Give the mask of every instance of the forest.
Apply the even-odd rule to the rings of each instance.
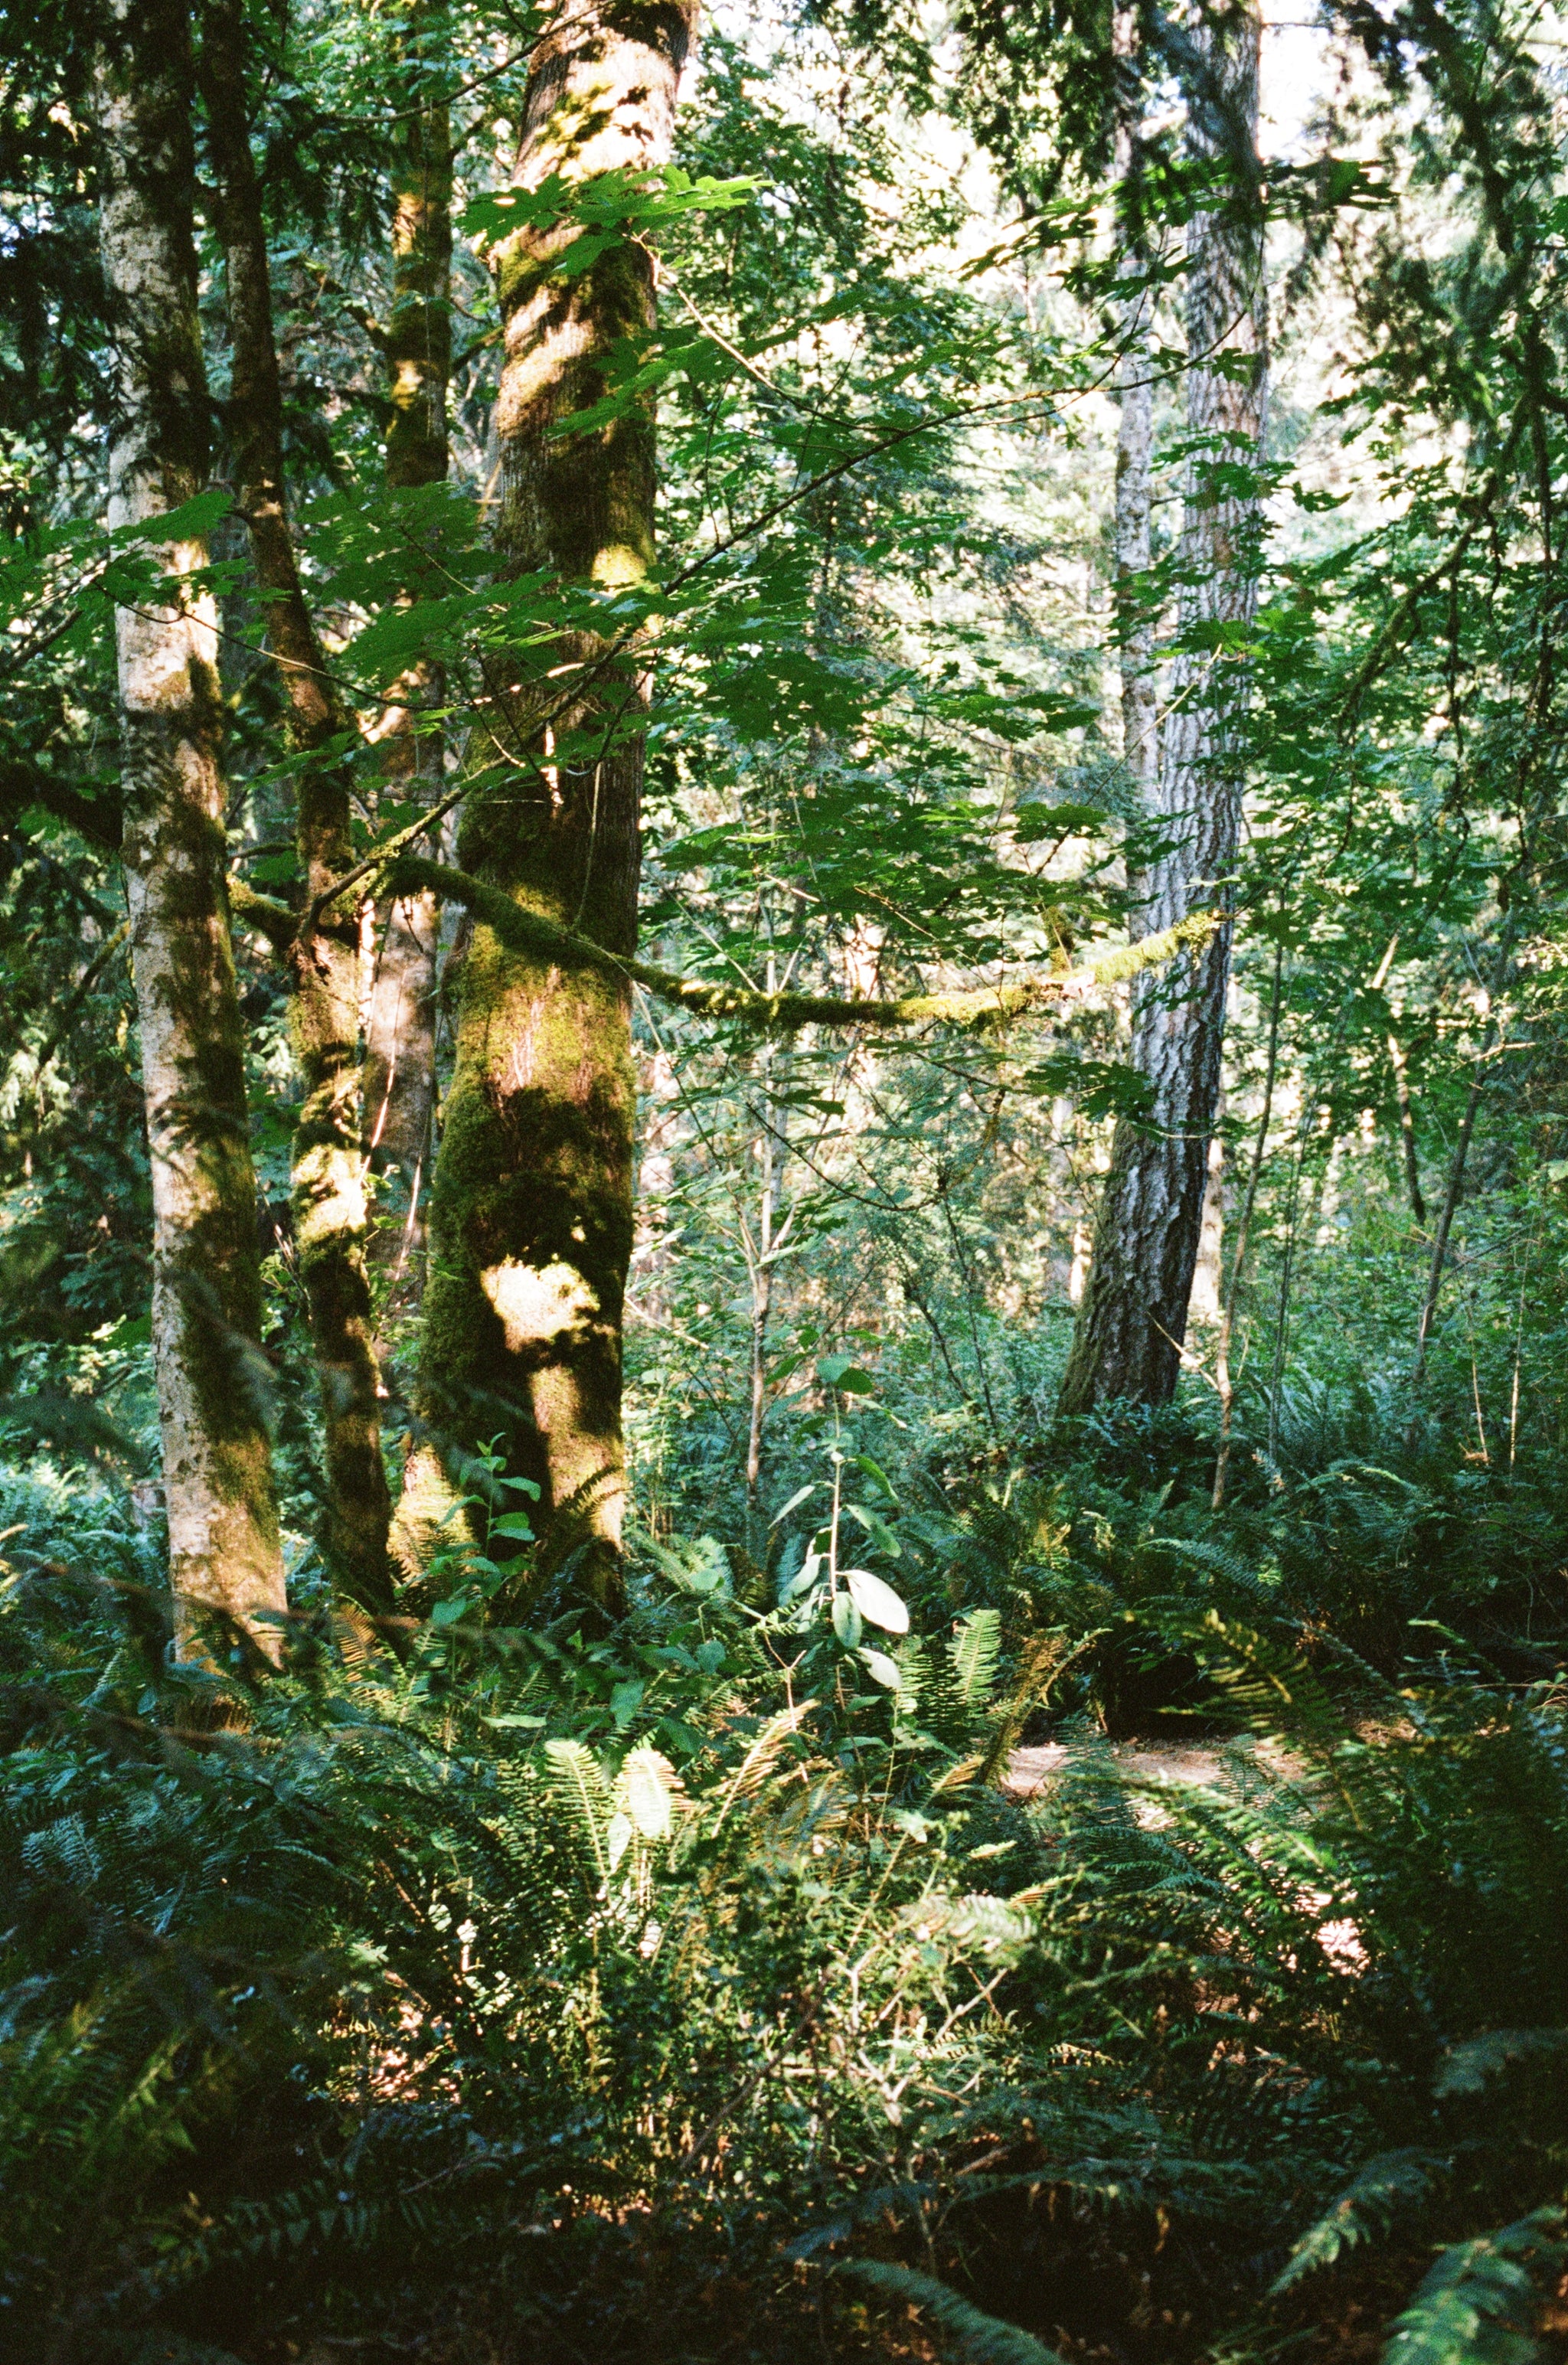
[[[2,0],[0,29],[0,2359],[48,2365],[1552,2365],[1568,2332],[1568,25],[1520,0]]]

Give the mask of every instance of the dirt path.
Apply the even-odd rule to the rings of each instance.
[[[1189,1743],[1158,1738],[1135,1738],[1118,1742],[1095,1739],[1070,1743],[1054,1743],[1017,1749],[1012,1754],[1005,1788],[1014,1796],[1025,1799],[1047,1791],[1058,1772],[1070,1761],[1094,1760],[1137,1782],[1178,1783],[1234,1789],[1244,1760],[1234,1759],[1223,1743],[1212,1741]],[[1282,1751],[1266,1743],[1255,1745],[1249,1754],[1255,1770],[1276,1779],[1299,1775],[1301,1770]]]

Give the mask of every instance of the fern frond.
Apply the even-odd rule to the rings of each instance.
[[[986,2314],[935,2279],[899,2265],[871,2260],[846,2261],[837,2271],[877,2290],[918,2305],[943,2339],[943,2344],[969,2365],[1061,2365],[1060,2357],[1023,2329]]]
[[[1532,2365],[1543,2353],[1538,2336],[1547,2278],[1559,2272],[1568,2250],[1568,2213],[1555,2205],[1537,2210],[1496,2232],[1450,2246],[1439,2254],[1409,2307],[1397,2319],[1384,2354],[1384,2365]]]
[[[1001,1615],[995,1608],[980,1608],[959,1621],[948,1644],[948,1659],[958,1698],[966,1708],[975,1711],[988,1703],[994,1690],[1001,1661]]]
[[[571,1813],[577,1829],[588,1844],[600,1886],[608,1880],[613,1869],[610,1832],[615,1810],[611,1788],[592,1752],[578,1741],[559,1739],[546,1743],[544,1754],[552,1789]]]
[[[1412,2148],[1382,2154],[1366,2163],[1331,2205],[1296,2242],[1286,2265],[1271,2287],[1275,2295],[1283,2292],[1313,2272],[1333,2264],[1347,2251],[1386,2229],[1399,2209],[1422,2201],[1445,2171],[1446,2163],[1431,2152]]]
[[[1452,2047],[1446,2057],[1434,2084],[1434,2093],[1441,2100],[1455,2095],[1479,2093],[1518,2063],[1531,2061],[1556,2066],[1568,2059],[1568,2028],[1493,2029]]]
[[[787,1741],[799,1730],[805,1717],[815,1709],[817,1702],[806,1699],[773,1715],[762,1727],[724,1789],[712,1830],[719,1833],[737,1801],[756,1793],[767,1780]]]

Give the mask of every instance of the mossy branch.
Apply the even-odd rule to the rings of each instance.
[[[508,894],[467,874],[426,859],[406,857],[387,867],[386,891],[398,895],[421,888],[464,906],[508,947],[564,964],[594,966],[631,981],[672,1007],[700,1016],[740,1020],[769,1032],[788,1032],[808,1025],[894,1028],[933,1022],[969,1025],[1026,1014],[1096,986],[1113,984],[1169,962],[1182,948],[1204,943],[1226,915],[1211,913],[1195,913],[1166,931],[1110,953],[1079,970],[1043,973],[1004,985],[960,992],[849,999],[798,992],[766,992],[746,987],[694,980],[637,958],[620,956],[517,904]]]
[[[285,956],[294,942],[299,926],[299,915],[283,902],[262,894],[236,874],[230,873],[228,880],[228,897],[232,913],[244,926],[265,938],[274,953]]]

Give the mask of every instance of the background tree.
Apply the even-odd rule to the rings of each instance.
[[[1189,157],[1210,180],[1189,230],[1186,300],[1188,467],[1180,560],[1181,632],[1161,745],[1159,813],[1170,841],[1147,875],[1139,925],[1164,929],[1199,907],[1232,907],[1245,762],[1246,655],[1260,563],[1259,495],[1267,376],[1260,169],[1257,161],[1259,23],[1240,8],[1203,20],[1194,37],[1202,73],[1190,91]],[[1070,1414],[1114,1397],[1160,1404],[1175,1391],[1197,1258],[1219,1092],[1233,920],[1227,916],[1182,976],[1144,981],[1138,992],[1131,1061],[1150,1086],[1147,1115],[1119,1124],[1095,1237],[1093,1261],[1058,1403]]]
[[[409,7],[401,50],[392,181],[392,275],[386,350],[389,409],[386,443],[386,481],[394,494],[446,483],[449,460],[447,406],[452,358],[452,126],[445,94],[453,26],[444,9]],[[435,1035],[441,906],[429,890],[393,901],[379,911],[365,1024],[364,1098],[367,1148],[379,1194],[375,1255],[388,1298],[381,1316],[383,1328],[417,1312],[424,1279],[424,1210],[432,1149],[437,1081]],[[445,739],[432,711],[441,704],[440,669],[417,663],[380,739],[393,798],[438,800],[443,784]],[[406,530],[420,532],[418,505],[409,505]]]

